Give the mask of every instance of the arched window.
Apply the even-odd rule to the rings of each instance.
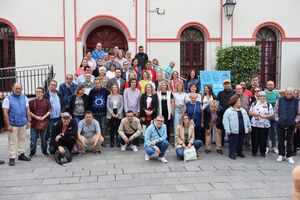
[[[260,46],[261,48],[261,65],[260,65],[258,74],[260,75],[260,78],[263,85],[265,85],[268,80],[273,80],[275,83],[278,82],[279,76],[277,76],[278,68],[278,59],[280,58],[279,53],[279,51],[281,39],[279,31],[272,27],[263,27],[257,32],[256,37],[256,45]]]
[[[10,67],[14,67],[15,65],[15,38],[14,33],[12,29],[9,25],[0,22],[0,67],[3,68]]]
[[[204,70],[204,61],[205,47],[205,43],[204,36],[202,32],[198,27],[192,26],[187,28],[182,32],[180,40],[180,72],[181,76],[185,76],[189,71],[193,69],[199,72],[200,70]]]

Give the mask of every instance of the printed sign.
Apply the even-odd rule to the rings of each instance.
[[[204,89],[205,85],[212,85],[214,94],[215,95],[217,96],[218,93],[224,89],[223,85],[223,81],[227,79],[230,80],[231,80],[231,75],[230,71],[200,71],[200,75],[201,91],[203,95],[204,93]]]

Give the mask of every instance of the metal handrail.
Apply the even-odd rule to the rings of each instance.
[[[167,74],[169,73],[164,69],[159,66],[153,65],[152,65],[155,70],[156,71],[158,71],[154,68],[158,68],[160,72],[161,71],[162,71],[166,73]],[[183,78],[179,75],[179,78],[185,82],[186,80],[187,79]],[[170,77],[167,78],[170,79]],[[168,74],[168,76],[169,76],[169,75]]]

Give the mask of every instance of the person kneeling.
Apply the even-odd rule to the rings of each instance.
[[[71,115],[67,112],[61,114],[61,118],[55,125],[53,130],[54,138],[55,138],[54,145],[55,159],[57,163],[61,165],[67,162],[71,162],[72,158],[72,154],[71,153],[73,148],[76,143],[76,139],[77,127],[76,121],[73,119],[71,119]]]
[[[166,140],[167,136],[167,132],[166,125],[162,123],[164,123],[164,117],[162,116],[157,116],[155,122],[146,129],[144,146],[146,151],[146,153],[145,160],[149,160],[152,155],[156,153],[159,153],[158,158],[161,162],[166,163],[168,162],[165,157],[165,153],[168,148],[169,142]]]
[[[92,151],[96,153],[101,153],[100,148],[101,144],[104,140],[104,139],[101,134],[99,122],[93,118],[93,114],[92,111],[87,111],[86,110],[84,119],[79,122],[78,127],[77,139],[77,144],[79,148],[79,153],[85,153],[88,147],[88,145],[92,145]]]
[[[141,126],[140,121],[138,118],[134,117],[133,111],[130,110],[126,112],[126,118],[123,118],[120,125],[118,130],[119,136],[119,140],[121,143],[121,151],[125,151],[128,146],[135,152],[138,152],[137,145],[139,145],[140,139],[139,137],[142,131],[142,127]]]
[[[197,151],[203,144],[201,140],[195,140],[194,126],[191,122],[187,114],[183,114],[181,118],[180,124],[177,126],[176,131],[176,140],[175,147],[176,153],[179,159],[184,159],[184,150],[186,149],[190,149],[193,145]]]

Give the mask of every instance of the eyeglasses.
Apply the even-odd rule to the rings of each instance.
[[[71,118],[67,116],[66,116],[61,118],[64,120],[69,120]]]
[[[266,97],[266,95],[258,95],[261,97]]]
[[[158,122],[164,122],[164,120],[155,120]]]
[[[253,92],[260,92],[260,90],[256,90]]]

